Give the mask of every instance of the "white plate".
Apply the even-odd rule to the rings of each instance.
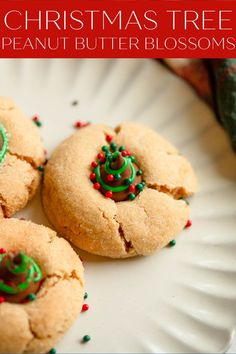
[[[61,140],[73,132],[73,124],[75,120],[102,122],[115,126],[120,120],[127,119],[143,122],[160,132],[179,148],[181,152],[189,158],[197,172],[200,188],[198,194],[191,201],[193,226],[179,235],[176,246],[172,248],[166,248],[151,257],[117,261],[101,258],[82,253],[85,261],[89,311],[81,314],[76,322],[57,347],[59,353],[98,352],[125,353],[190,352],[224,352],[230,344],[236,319],[236,159],[230,148],[226,135],[217,123],[211,111],[194,93],[188,86],[170,73],[157,62],[148,60],[0,60],[0,82],[1,94],[13,97],[23,108],[29,116],[39,114],[43,123],[42,133],[45,147],[51,152]],[[39,223],[48,224],[41,208],[39,194],[20,215]],[[84,345],[79,342],[84,334],[91,334],[92,340]],[[76,99],[80,100],[78,106],[72,106],[71,102]]]

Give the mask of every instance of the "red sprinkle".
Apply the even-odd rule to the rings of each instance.
[[[98,163],[95,161],[94,160],[91,164],[92,167],[95,168],[98,166]]]
[[[129,188],[129,192],[134,192],[135,190],[135,185],[130,185]]]
[[[122,151],[122,156],[124,157],[128,155],[128,152],[125,150]]]
[[[89,305],[87,304],[83,304],[82,308],[82,312],[88,311],[89,309]]]
[[[0,248],[0,254],[5,254],[7,252],[5,248]]]
[[[105,162],[105,158],[103,154],[101,153],[100,152],[97,156],[97,157],[101,162]]]
[[[87,126],[91,123],[88,122],[77,121],[75,124],[75,128],[79,128],[77,129],[82,128]]]
[[[96,179],[96,174],[95,173],[91,173],[90,176],[90,180],[93,181]]]
[[[114,138],[110,135],[106,135],[106,140],[109,144],[112,140]]]
[[[108,174],[107,176],[107,180],[110,182],[114,181],[114,176],[112,174]]]
[[[105,197],[108,198],[112,198],[113,194],[112,191],[108,191],[105,193]]]
[[[35,121],[33,122],[39,121],[39,117],[40,116],[37,115],[33,116],[32,120]]]
[[[84,123],[80,121],[77,121],[75,124],[76,129],[77,128],[79,128],[83,127]]]
[[[1,296],[0,297],[0,304],[6,301],[5,297]]]
[[[192,226],[192,221],[190,220],[188,220],[185,226],[185,228],[188,228]]]
[[[99,190],[101,187],[100,183],[96,182],[97,183],[94,183],[93,187],[95,188],[93,189]]]

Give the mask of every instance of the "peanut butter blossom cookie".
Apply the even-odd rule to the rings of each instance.
[[[184,228],[189,217],[189,207],[184,200],[196,191],[196,178],[192,168],[188,161],[178,153],[177,149],[154,131],[143,125],[129,122],[125,122],[113,130],[103,125],[90,125],[79,130],[61,144],[54,152],[45,169],[43,192],[43,202],[46,213],[49,219],[59,233],[70,240],[73,244],[82,249],[99,255],[117,258],[123,258],[138,255],[148,255],[165,246]]]
[[[40,179],[40,172],[37,168],[44,163],[45,158],[40,136],[39,130],[31,120],[27,118],[11,99],[4,97],[0,97],[0,217],[9,217],[25,206],[35,193]]]
[[[67,241],[57,237],[55,232],[43,226],[26,221],[15,219],[0,219],[0,321],[1,325],[0,338],[0,353],[47,353],[72,324],[81,310],[84,296],[84,286],[83,267],[80,260]]]

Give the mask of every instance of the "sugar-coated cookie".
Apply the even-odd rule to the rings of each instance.
[[[75,320],[82,306],[84,291],[83,268],[81,261],[67,241],[56,236],[55,232],[48,228],[26,221],[15,219],[2,219],[0,221],[0,274],[2,278],[0,284],[0,321],[1,325],[0,336],[0,353],[46,353],[54,346],[56,341],[62,336]]]
[[[33,122],[26,117],[10,98],[0,97],[0,217],[9,217],[19,210],[24,207],[27,203],[34,195],[40,180],[40,173],[37,168],[44,163],[45,157],[38,129]]]
[[[184,228],[189,216],[189,207],[183,199],[194,193],[196,189],[196,178],[191,166],[187,160],[179,154],[176,148],[150,128],[140,124],[129,122],[124,122],[114,130],[102,125],[91,125],[81,129],[61,143],[53,154],[45,170],[43,192],[43,203],[46,214],[57,231],[78,247],[89,252],[104,256],[116,258],[123,258],[138,255],[148,255],[165,246]]]

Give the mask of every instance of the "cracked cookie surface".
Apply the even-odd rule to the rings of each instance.
[[[45,170],[43,192],[43,200],[44,208],[49,219],[59,233],[70,240],[73,244],[82,249],[95,254],[116,258],[123,258],[138,255],[148,255],[168,244],[184,227],[189,216],[189,206],[179,197],[188,197],[196,191],[196,177],[189,162],[167,141],[155,132],[147,127],[137,123],[125,122],[114,130],[102,125],[91,125],[80,130],[60,144],[53,154]],[[89,179],[90,171],[90,164],[106,142],[106,134],[113,136],[113,141],[120,146],[123,146],[134,154],[138,165],[143,172],[143,177],[146,184],[144,190],[132,201],[117,202],[106,198],[98,191],[93,189],[93,185]]]
[[[24,114],[15,104],[10,98],[0,97],[0,123],[5,129],[9,137],[9,146],[5,157],[3,161],[0,165],[0,217],[9,217],[25,206],[30,199],[34,196],[40,180],[40,173],[37,169],[38,166],[44,163],[45,157],[38,129],[32,121],[27,118]]]
[[[43,281],[35,301],[23,304],[14,304],[5,302],[0,305],[0,320],[1,324],[0,339],[0,353],[44,353],[49,351],[53,347],[55,343],[73,323],[81,309],[83,301],[84,290],[83,267],[78,257],[66,240],[57,237],[55,232],[48,228],[31,222],[14,219],[0,219],[0,246],[6,249],[19,249],[35,259],[40,266],[43,274]]]

